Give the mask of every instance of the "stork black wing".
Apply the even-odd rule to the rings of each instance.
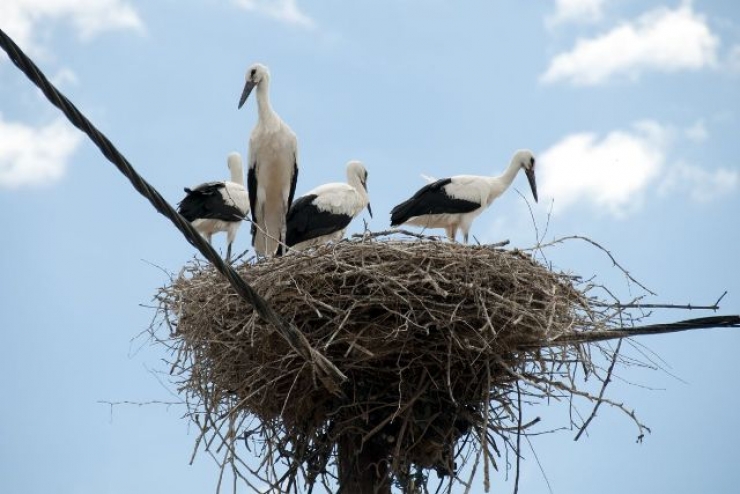
[[[288,201],[288,207],[290,208],[293,202],[298,176],[299,171],[297,161],[294,164],[294,168],[292,177]]]
[[[256,233],[256,198],[257,192],[256,163],[248,168],[247,183],[247,187],[250,205],[250,208],[252,220],[251,230],[252,240],[252,246],[254,246],[254,237]]]
[[[433,214],[457,214],[470,212],[481,207],[479,203],[462,199],[454,198],[448,195],[444,189],[446,185],[450,184],[452,180],[448,177],[426,185],[420,189],[409,199],[399,204],[392,209],[391,214],[391,226],[397,226],[402,224],[412,217]]]
[[[244,214],[230,201],[226,201],[222,192],[225,187],[224,182],[210,182],[201,185],[193,189],[185,188],[186,196],[178,205],[178,212],[189,221],[191,222],[197,219],[217,219],[225,221],[240,221],[244,218]]]
[[[317,196],[314,194],[299,197],[292,205],[287,216],[287,233],[286,244],[290,247],[302,242],[333,233],[345,228],[351,222],[352,217],[348,215],[332,213],[318,209],[312,202]]]
[[[256,166],[256,162],[253,166],[249,167],[248,171],[247,182],[247,187],[252,218],[253,221],[256,222],[256,201],[257,189]]]

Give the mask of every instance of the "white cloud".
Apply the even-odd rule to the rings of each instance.
[[[82,134],[61,118],[45,126],[34,127],[19,123],[5,121],[0,114],[0,188],[17,188],[27,186],[46,185],[58,181],[65,173],[68,160],[78,147],[82,139]]]
[[[546,23],[550,26],[571,22],[578,23],[592,23],[597,22],[603,18],[603,5],[606,0],[556,0],[555,12],[546,19]]]
[[[621,76],[637,79],[642,72],[650,70],[669,72],[683,70],[696,70],[717,65],[718,38],[711,30],[704,16],[694,12],[690,2],[686,2],[675,9],[659,8],[644,14],[634,21],[625,23],[604,34],[591,39],[579,39],[572,50],[555,56],[541,80],[548,83],[564,80],[581,85],[592,85],[602,83],[614,77]]]
[[[640,208],[651,190],[656,190],[663,196],[686,196],[694,202],[708,202],[722,197],[740,188],[740,169],[724,168],[709,169],[678,161],[667,159],[673,154],[681,136],[686,136],[695,143],[702,143],[709,136],[702,119],[688,128],[679,129],[650,121],[637,122],[629,130],[615,130],[601,137],[591,132],[578,133],[567,136],[542,153],[538,161],[538,180],[543,198],[554,199],[553,212],[557,214],[570,207],[581,206],[593,211],[604,212],[618,218],[624,217]]]
[[[684,163],[678,163],[670,168],[660,186],[660,192],[665,195],[669,194],[686,193],[692,201],[703,203],[711,201],[734,191],[740,186],[740,171],[725,168],[721,168],[710,171],[700,167]]]
[[[272,18],[281,22],[306,28],[312,28],[316,26],[314,20],[302,12],[298,7],[296,0],[233,0],[235,4],[244,9],[250,11],[254,11]]]
[[[656,122],[644,121],[633,125],[632,129],[625,131],[619,130],[611,132],[601,139],[594,133],[587,132],[574,134],[566,137],[544,152],[539,159],[538,172],[543,196],[554,198],[554,213],[580,203],[590,203],[618,217],[622,217],[638,208],[642,201],[645,187],[657,178],[666,158],[666,149],[670,140],[670,131]]]
[[[126,0],[1,0],[0,5],[0,18],[3,22],[3,29],[25,50],[36,54],[43,53],[38,38],[43,33],[39,26],[43,21],[62,20],[70,22],[81,38],[87,40],[102,32],[119,29],[143,30],[143,23],[134,9]]]
[[[684,133],[687,138],[693,142],[699,144],[705,142],[709,137],[709,133],[706,127],[705,123],[703,119],[699,119],[692,125],[684,130]]]

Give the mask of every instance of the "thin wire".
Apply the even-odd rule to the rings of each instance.
[[[158,212],[168,218],[185,237],[229,282],[238,294],[254,308],[260,316],[273,325],[294,350],[308,361],[317,365],[321,372],[317,375],[332,392],[338,392],[338,384],[346,380],[346,376],[327,360],[325,356],[311,346],[303,334],[292,324],[286,323],[244,280],[233,268],[225,263],[211,245],[160,195],[158,191],[143,179],[128,161],[115,147],[110,140],[97,129],[64,95],[60,93],[35,64],[1,28],[0,30],[0,44],[11,60],[44,94],[53,105],[60,109],[72,124],[86,134],[105,156],[131,183],[135,189],[151,203]]]

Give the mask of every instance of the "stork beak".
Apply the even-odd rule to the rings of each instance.
[[[525,172],[530,185],[535,202],[538,202],[537,185],[536,186],[535,172],[533,168],[531,169],[526,169]]]
[[[239,101],[238,108],[239,109],[242,107],[249,95],[255,86],[257,84],[249,79],[245,84],[242,94]]]
[[[366,180],[361,180],[361,184],[365,190],[365,191],[367,195],[368,190],[367,187]],[[369,202],[368,201],[367,207],[369,214],[371,218],[373,217],[372,212],[371,206]]]

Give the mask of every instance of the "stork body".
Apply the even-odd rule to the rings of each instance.
[[[255,86],[258,111],[258,120],[249,138],[248,175],[247,185],[253,221],[252,230],[252,243],[258,255],[267,256],[280,255],[286,236],[286,217],[294,196],[298,173],[297,142],[296,136],[290,128],[272,109],[269,99],[269,83],[270,77],[268,69],[260,64],[255,64],[247,71],[246,82],[239,104],[240,109]]]
[[[237,153],[231,153],[228,157],[227,163],[231,173],[231,181],[217,181],[204,183],[192,189],[185,188],[186,196],[178,205],[178,212],[189,221],[210,243],[214,233],[227,232],[227,259],[230,259],[232,246],[237,232],[242,222],[249,212],[249,203],[248,194],[244,186],[243,166],[241,156]]]
[[[527,176],[535,201],[537,201],[537,193],[534,169],[536,160],[529,150],[522,150],[515,153],[508,168],[500,176],[494,177],[466,175],[460,175],[434,181],[421,188],[409,199],[394,207],[391,212],[391,227],[405,224],[419,226],[425,228],[444,228],[449,239],[454,242],[458,230],[462,231],[464,242],[467,243],[470,228],[474,219],[482,213],[491,203],[508,189],[519,171],[523,169]]]
[[[366,206],[372,218],[372,212],[367,191],[367,171],[360,161],[350,161],[347,166],[347,183],[331,183],[322,185],[310,191],[296,200],[290,208],[287,219],[287,228],[286,245],[296,250],[302,250],[332,241],[337,241],[343,238],[346,228],[350,223]]]

